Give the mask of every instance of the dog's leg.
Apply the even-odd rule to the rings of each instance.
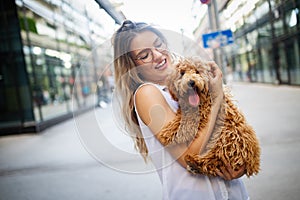
[[[200,121],[201,117],[199,113],[199,106],[195,107],[188,106],[186,107],[182,106],[182,103],[181,106],[181,118],[180,125],[175,138],[174,138],[176,143],[183,143],[192,141],[197,135],[199,128]]]
[[[181,118],[181,114],[179,110],[176,114],[175,119],[170,122],[164,127],[163,128],[156,136],[157,138],[160,142],[162,144],[165,146],[172,144],[175,144],[175,138],[177,134],[180,124]]]

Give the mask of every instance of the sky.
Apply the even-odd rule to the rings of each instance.
[[[191,37],[192,35],[193,28],[195,28],[194,22],[191,10],[192,6],[193,0],[123,0],[123,5],[120,9],[122,10],[128,20],[129,19],[135,21],[141,21],[158,25],[165,29],[172,30],[181,33],[181,29],[183,29],[186,36]]]

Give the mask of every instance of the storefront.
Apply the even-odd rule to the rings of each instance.
[[[252,82],[256,82],[272,84],[277,84],[300,85],[300,0],[254,0],[250,1],[246,0],[214,0],[207,4],[202,4],[197,1],[194,4],[193,14],[199,23],[194,34],[200,46],[204,47],[202,39],[203,34],[208,34],[214,32],[230,29],[233,33],[234,42],[232,44],[214,49],[210,48],[208,51],[211,55],[223,69],[224,73],[228,79],[236,81]],[[216,17],[214,19],[210,13],[216,13]]]
[[[1,31],[1,52],[0,85],[0,134],[6,134],[22,132],[36,132],[73,116],[74,112],[84,112],[94,107],[98,103],[95,94],[99,89],[99,74],[103,73],[104,67],[99,59],[99,55],[92,53],[96,46],[111,37],[116,21],[94,1],[66,0],[59,1],[55,0],[16,0],[15,2],[9,1],[2,6]],[[101,59],[110,59],[101,56]]]
[[[247,16],[244,16],[239,27],[237,27],[234,33],[235,37],[235,44],[226,48],[226,55],[228,64],[232,69],[234,80],[267,83],[283,84],[296,85],[300,85],[300,23],[299,19],[300,11],[300,0],[273,1],[269,0],[267,1],[259,1]]]

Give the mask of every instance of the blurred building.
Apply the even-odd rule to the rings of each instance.
[[[73,116],[73,112],[83,112],[95,106],[95,94],[99,89],[97,83],[99,73],[103,73],[101,59],[107,59],[104,51],[99,57],[99,48],[95,52],[96,47],[110,38],[116,25],[120,23],[125,17],[106,0],[11,0],[7,1],[1,0],[0,37],[1,41],[0,54],[1,58],[0,67],[0,135],[5,134],[23,132],[36,132],[63,120]]]
[[[223,67],[227,76],[234,80],[267,83],[296,85],[300,85],[300,0],[254,0],[250,1],[244,0],[210,0],[211,3],[215,2],[216,8],[218,15],[218,30],[213,30],[209,24],[209,16],[207,14],[212,5],[203,4],[195,0],[193,11],[197,17],[200,26],[194,31],[198,42],[202,44],[202,34],[222,30],[231,29],[234,36],[234,44],[214,49],[222,58]]]

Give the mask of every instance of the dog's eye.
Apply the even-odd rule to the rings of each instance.
[[[181,76],[183,76],[185,73],[185,71],[181,70],[183,71],[180,71]]]
[[[200,72],[198,71],[194,72],[197,74],[200,74]]]

